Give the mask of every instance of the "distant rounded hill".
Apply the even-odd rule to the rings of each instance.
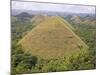
[[[95,20],[85,19],[82,23],[82,24],[95,26],[96,24],[96,20],[94,19]]]
[[[31,17],[31,15],[30,14],[26,12],[23,12],[15,16],[20,17]]]
[[[39,57],[45,59],[55,59],[62,58],[64,56],[76,53],[80,51],[84,51],[88,49],[88,46],[76,35],[73,31],[74,28],[66,21],[62,18],[58,16],[52,16],[45,20],[40,23],[27,34],[18,42],[19,45],[20,43],[25,52],[30,53],[31,55]]]
[[[81,23],[82,21],[80,16],[73,16],[71,19],[73,22],[77,24],[77,23]]]
[[[29,19],[33,16],[31,15],[30,14],[26,12],[23,12],[15,16],[17,17],[17,18],[22,20],[24,20],[22,21],[27,20]]]
[[[37,15],[33,16],[33,18],[31,20],[31,22],[35,23],[33,24],[36,25],[48,19],[49,17],[50,19],[50,16],[42,15]]]
[[[73,16],[71,19],[71,20],[74,24],[78,24],[89,25],[96,25],[96,21],[95,18],[90,18],[89,16],[87,17],[83,17],[85,18],[78,16]]]

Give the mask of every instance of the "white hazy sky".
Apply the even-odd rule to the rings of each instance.
[[[21,9],[28,10],[32,10],[41,11],[39,10],[44,11],[56,11],[60,12],[58,11],[63,12],[67,12],[80,13],[95,13],[95,6],[90,6],[76,5],[69,5],[65,4],[67,5],[63,4],[56,4],[46,3],[42,3],[30,2],[26,2],[16,1],[12,1],[12,9]]]

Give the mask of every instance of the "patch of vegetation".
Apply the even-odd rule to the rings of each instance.
[[[50,60],[38,58],[35,56],[31,56],[30,54],[24,53],[20,46],[18,46],[16,47],[17,53],[16,51],[14,55],[12,55],[12,69],[11,67],[12,71],[12,75],[27,73],[31,73],[46,72],[52,72],[65,71],[80,70],[91,69],[95,69],[95,65],[96,66],[94,59],[95,61],[95,56],[92,56],[91,53],[87,52],[82,52],[68,56],[66,56],[61,59],[50,59]]]

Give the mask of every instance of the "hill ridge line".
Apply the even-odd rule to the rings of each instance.
[[[61,22],[62,23],[64,27],[71,31],[71,34],[72,32],[74,36],[78,39],[88,48],[88,46],[82,41],[84,40],[82,40],[77,36],[78,35],[74,33],[70,28],[65,25],[65,23],[64,23],[57,18],[59,18],[59,16],[54,17],[58,20],[60,21],[58,22]]]
[[[67,26],[73,30],[75,30],[73,26],[72,28],[72,24],[71,26],[68,21],[65,20],[58,16],[55,16],[58,18],[63,21],[63,22],[67,24]]]

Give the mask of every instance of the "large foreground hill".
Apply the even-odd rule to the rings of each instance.
[[[88,47],[73,31],[73,27],[66,21],[62,18],[58,16],[53,16],[49,18],[48,19],[43,21],[40,23],[34,28],[25,36],[19,41],[19,45],[20,43],[22,47],[23,47],[24,51],[29,53],[34,56],[40,57],[44,59],[57,59],[62,57],[66,55],[68,55],[79,52],[80,51],[84,51],[88,49]]]

